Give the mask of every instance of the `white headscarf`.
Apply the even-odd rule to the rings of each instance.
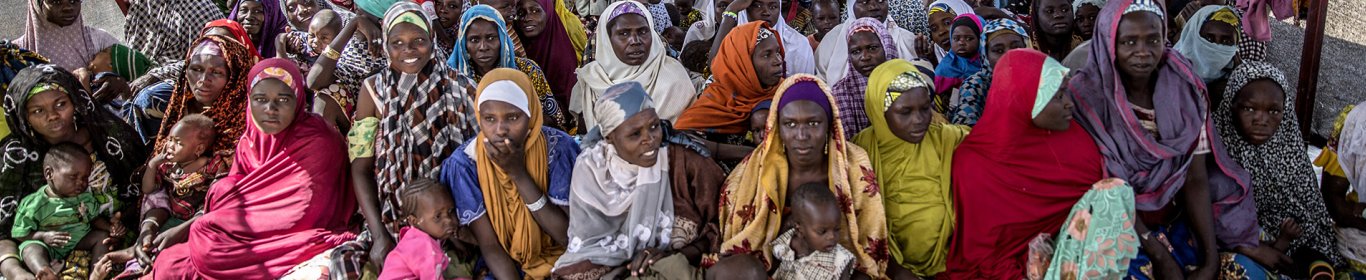
[[[1339,163],[1354,190],[1358,195],[1358,203],[1366,203],[1366,101],[1357,105],[1347,116],[1343,124],[1337,150]]]
[[[615,54],[609,36],[608,28],[614,15],[619,16],[618,10],[629,4],[639,11],[627,12],[643,15],[652,27],[654,22],[647,8],[634,1],[620,1],[610,5],[606,8],[595,33],[596,46],[595,53],[596,60],[578,69],[578,82],[574,86],[569,106],[569,111],[581,114],[584,120],[592,120],[594,116],[594,105],[599,97],[607,88],[623,82],[634,81],[642,84],[659,106],[656,111],[661,119],[673,121],[691,104],[697,91],[692,84],[687,71],[678,60],[668,57],[666,51],[666,46],[656,32],[651,32],[651,47],[647,58],[641,65],[633,66],[623,63]]]
[[[1232,9],[1228,6],[1218,5],[1210,5],[1200,9],[1191,17],[1191,21],[1184,26],[1179,40],[1174,44],[1173,48],[1191,61],[1191,65],[1204,82],[1208,83],[1225,76],[1234,56],[1238,50],[1237,45],[1223,45],[1211,42],[1200,35],[1200,30],[1204,24],[1208,22],[1211,15],[1223,9]],[[1233,27],[1237,30],[1237,26]]]

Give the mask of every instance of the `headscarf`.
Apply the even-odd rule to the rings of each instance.
[[[662,120],[676,120],[691,103],[697,91],[693,86],[687,71],[679,61],[668,56],[666,47],[658,33],[651,33],[651,47],[647,58],[641,65],[633,66],[625,64],[616,55],[613,49],[608,28],[617,17],[627,14],[635,14],[645,17],[652,27],[654,21],[641,3],[633,1],[620,1],[608,6],[602,20],[597,27],[595,56],[597,60],[586,65],[579,69],[578,76],[579,81],[572,92],[569,107],[570,111],[580,113],[585,121],[593,118],[593,104],[601,93],[615,84],[630,81],[640,82],[660,107],[656,110]]]
[[[1072,6],[1074,13],[1078,10],[1084,5],[1092,5],[1098,8],[1105,6],[1107,0],[1073,0]]]
[[[986,58],[988,50],[989,40],[998,36],[1006,34],[1015,34],[1021,36],[1025,44],[1026,48],[1031,48],[1031,36],[1027,31],[1020,23],[1013,19],[996,19],[985,21],[979,39],[980,39],[978,56],[982,59],[982,69],[990,69],[990,61]]]
[[[191,43],[201,35],[199,28],[211,21],[224,18],[224,13],[213,0],[180,0],[178,1],[129,1],[124,27],[124,39],[128,46],[148,56],[158,63],[170,63],[180,60],[189,49]]]
[[[219,27],[227,29],[233,36],[231,39],[239,45],[243,45],[251,56],[257,59],[261,58],[260,54],[257,50],[243,26],[237,21],[230,19],[220,19],[206,23],[200,30],[201,35],[211,28]]]
[[[718,23],[715,19],[715,0],[695,0],[694,8],[702,13],[702,19],[687,27],[684,42],[684,46],[696,41],[710,40],[714,39]]]
[[[927,21],[929,15],[941,12],[949,12],[954,18],[966,14],[975,14],[975,10],[963,0],[936,0],[929,5],[928,8]],[[936,55],[939,61],[943,61],[946,56],[951,53],[951,51],[944,49],[937,44],[931,44],[935,49]],[[997,7],[1004,7],[1002,6],[998,5]]]
[[[47,64],[48,60],[41,55],[21,48],[9,42],[0,41],[0,93],[5,92],[7,86],[21,70],[32,65]],[[8,123],[5,119],[4,114],[0,114],[0,139],[10,134],[10,129]]]
[[[778,23],[768,23],[781,38],[780,42],[784,51],[785,58],[786,74],[789,76],[801,73],[808,74],[813,74],[817,73],[814,50],[806,36],[802,32],[797,30],[789,25],[783,15],[783,12],[778,12]],[[737,26],[751,21],[748,17],[748,12],[741,12],[737,18]],[[779,0],[780,8],[783,1]]]
[[[587,41],[583,26],[576,15],[568,12],[562,0],[536,0],[547,14],[541,34],[536,37],[521,35],[527,57],[534,61],[544,70],[547,79],[558,104],[569,104],[570,95],[577,80],[577,70],[584,46]],[[552,10],[556,15],[549,15]]]
[[[847,63],[847,70],[842,78],[834,84],[833,91],[837,104],[844,113],[841,121],[846,127],[845,136],[851,138],[870,125],[869,117],[865,112],[864,102],[865,90],[869,83],[868,77],[864,76],[855,69],[853,61],[858,58],[850,57]],[[850,25],[846,34],[844,40],[851,40],[854,35],[861,32],[871,32],[879,38],[887,61],[899,58],[897,47],[885,25],[877,20],[865,17],[854,20]]]
[[[1117,279],[1128,276],[1131,260],[1138,255],[1139,239],[1133,225],[1137,216],[1134,206],[1134,191],[1123,180],[1108,178],[1093,185],[1072,208],[1067,220],[1058,234],[1053,257],[1047,269],[1046,279],[1050,280],[1083,278],[1092,279]]]
[[[940,62],[937,66],[935,72],[935,85],[941,94],[949,92],[958,87],[966,78],[982,69],[983,63],[983,53],[979,52],[972,57],[962,57],[953,52],[949,52]],[[957,26],[966,26],[970,28],[975,32],[974,37],[982,37],[983,32],[983,27],[981,18],[974,14],[965,14],[959,16],[954,20],[950,30],[949,36],[952,37]],[[980,51],[985,42],[978,41]]]
[[[1208,22],[1215,19],[1216,14],[1219,21],[1228,22],[1236,29],[1239,25],[1237,16],[1233,14],[1230,6],[1210,5],[1200,9],[1191,17],[1192,21],[1187,23],[1182,30],[1180,39],[1172,48],[1190,60],[1191,65],[1196,73],[1207,84],[1226,75],[1225,69],[1229,68],[1235,55],[1238,51],[1238,47],[1234,45],[1223,45],[1211,42],[1200,35],[1200,29]]]
[[[255,45],[261,58],[273,58],[276,54],[275,46],[277,36],[281,33],[285,32],[288,22],[281,10],[278,0],[249,0],[252,1],[256,1],[262,5],[264,16],[264,21],[260,30],[257,39],[249,43]],[[239,0],[236,5],[231,10],[228,19],[237,20],[240,7],[242,3],[248,0]],[[242,44],[248,44],[246,41]]]
[[[521,264],[521,269],[531,278],[542,278],[547,277],[560,249],[540,228],[528,208],[518,203],[509,206],[505,201],[520,201],[512,180],[488,155],[485,135],[481,132],[476,136],[474,152],[479,184],[482,188],[488,219],[494,231],[499,233],[499,243],[512,259]],[[543,124],[542,114],[531,113],[527,127],[530,131],[524,143],[525,163],[533,182],[544,191],[547,185],[548,167],[547,141],[540,128]],[[483,97],[490,85],[499,82],[512,81],[529,101],[536,98],[529,78],[523,73],[514,69],[498,68],[487,73],[478,86],[479,95]],[[528,102],[527,112],[540,112],[541,108],[539,102]],[[482,102],[476,108],[482,107]]]
[[[279,10],[280,10],[281,15],[285,17],[287,26],[290,30],[288,31],[293,31],[308,32],[308,26],[311,22],[302,23],[302,26],[297,26],[288,20],[290,9],[287,2],[289,0],[278,0],[281,6]],[[326,0],[303,0],[313,2],[315,9],[315,13],[324,10],[330,10],[332,6],[328,4]]]
[[[908,30],[916,34],[929,34],[928,19],[928,9],[924,8],[927,6],[924,0],[893,0],[888,2],[889,8],[888,20],[892,21],[898,26]]]
[[[1150,0],[1112,0],[1100,12],[1097,22],[1096,36],[1091,45],[1091,59],[1071,80],[1068,86],[1077,102],[1076,119],[1095,139],[1106,159],[1106,170],[1112,176],[1126,180],[1137,192],[1137,209],[1141,211],[1156,211],[1168,205],[1186,181],[1186,172],[1202,134],[1207,135],[1212,154],[1206,160],[1211,163],[1208,182],[1214,207],[1217,237],[1226,249],[1256,245],[1258,229],[1255,221],[1255,208],[1249,196],[1250,175],[1229,158],[1213,127],[1204,93],[1205,88],[1186,60],[1171,49],[1165,50],[1152,78],[1156,80],[1153,99],[1155,107],[1157,130],[1162,139],[1156,139],[1140,126],[1136,114],[1127,101],[1127,94],[1119,73],[1114,64],[1117,29],[1123,15],[1130,12],[1160,12],[1161,8]]]
[[[130,80],[138,78],[147,73],[156,63],[141,53],[126,46],[121,44],[116,44],[110,47],[110,52],[111,64],[115,73],[125,78]]]
[[[779,113],[784,106],[796,101],[813,101],[830,117],[830,134],[826,154],[829,165],[828,180],[831,190],[838,199],[844,222],[841,226],[840,244],[857,255],[856,270],[875,278],[884,277],[888,259],[887,232],[882,200],[877,182],[867,155],[862,149],[844,140],[843,128],[839,116],[840,112],[824,83],[812,75],[800,74],[789,78],[779,85],[774,112],[769,114],[766,122],[770,134],[734,171],[727,179],[722,194],[720,222],[721,228],[721,255],[752,254],[771,265],[771,251],[766,248],[780,233],[786,201],[789,171],[783,143],[774,128],[778,127]]]
[[[864,103],[871,125],[856,136],[853,141],[867,151],[874,169],[878,171],[877,182],[883,190],[890,242],[891,255],[897,264],[905,266],[918,275],[936,275],[944,271],[947,254],[947,243],[953,227],[954,217],[950,184],[954,150],[968,133],[968,128],[936,122],[931,123],[921,143],[909,143],[893,135],[893,129],[905,129],[890,127],[884,116],[891,103],[916,88],[926,89],[927,99],[933,98],[933,79],[916,69],[914,64],[906,60],[896,59],[887,61],[874,70],[868,82]]]
[[[387,15],[386,11],[390,10],[395,4],[403,2],[408,2],[410,1],[398,0],[354,0],[353,5],[362,11],[373,16],[379,17]],[[345,1],[343,0],[332,0],[334,3],[338,1]]]
[[[1337,150],[1339,163],[1345,176],[1351,183],[1353,189],[1358,195],[1357,203],[1366,203],[1366,181],[1366,110],[1351,110],[1343,120]],[[1366,108],[1366,102],[1356,104],[1357,107]]]
[[[95,54],[119,41],[103,30],[85,26],[82,17],[78,16],[72,24],[62,27],[48,21],[45,16],[38,10],[45,6],[44,0],[28,0],[27,14],[22,36],[13,42],[20,47],[43,55],[49,59],[52,63],[67,69],[76,69],[86,67]]]
[[[1258,61],[1246,61],[1231,74],[1223,99],[1214,114],[1215,122],[1229,153],[1239,165],[1251,172],[1254,200],[1257,206],[1257,219],[1260,226],[1270,234],[1281,233],[1280,223],[1285,219],[1293,218],[1303,230],[1302,236],[1294,241],[1288,254],[1305,250],[1318,252],[1336,263],[1340,258],[1337,253],[1332,221],[1318,186],[1317,174],[1314,170],[1309,157],[1305,152],[1306,144],[1301,135],[1295,108],[1295,93],[1280,70],[1267,63]],[[1239,91],[1251,82],[1264,79],[1274,82],[1283,93],[1284,108],[1281,120],[1271,138],[1260,145],[1252,145],[1240,134],[1234,114],[1240,114],[1235,108]]]
[[[770,28],[766,22],[751,22],[732,29],[721,43],[711,67],[714,82],[707,86],[700,97],[678,119],[677,128],[687,130],[699,130],[713,133],[730,134],[743,133],[748,125],[748,118],[753,107],[761,101],[772,99],[774,91],[777,87],[763,88],[758,79],[756,70],[753,65],[752,56],[758,41],[760,29],[773,34],[774,30]]]
[[[473,100],[466,93],[464,84],[450,74],[447,65],[436,59],[436,50],[431,53],[432,59],[419,73],[410,74],[386,67],[366,82],[373,85],[383,111],[375,141],[375,154],[377,171],[376,180],[378,186],[398,188],[413,177],[438,178],[442,161],[460,145],[477,129]],[[404,15],[416,15],[418,19],[426,21],[421,7],[411,2],[399,2],[388,9],[384,17],[383,25],[386,36]],[[429,43],[435,44],[433,33],[428,32]],[[426,26],[434,26],[429,22],[425,22]]]
[[[979,55],[983,56],[982,62],[983,66],[979,71],[965,79],[954,95],[949,97],[949,109],[946,113],[953,124],[961,124],[970,126],[975,125],[981,116],[994,73],[992,66],[986,58],[990,39],[1003,35],[1012,34],[1021,36],[1026,48],[1031,48],[1031,42],[1029,34],[1019,23],[1012,19],[997,19],[985,21],[984,32],[980,35],[981,44]]]
[[[473,61],[466,47],[467,42],[465,36],[471,24],[477,19],[494,23],[499,42],[499,55],[496,67],[517,68],[515,51],[512,41],[509,36],[506,23],[497,10],[487,5],[479,4],[466,9],[462,15],[459,27],[459,35],[456,40],[455,47],[447,62],[452,69],[465,76],[478,81],[479,77],[474,68]],[[415,11],[412,16],[422,17],[421,11]]]
[[[220,57],[226,62],[226,84],[218,95],[213,104],[198,104],[209,108],[200,113],[214,119],[214,130],[220,135],[211,146],[212,151],[226,153],[234,151],[238,141],[238,136],[242,134],[245,126],[242,115],[249,95],[248,72],[256,61],[256,57],[249,54],[246,48],[241,44],[232,43],[231,39],[216,35],[209,35],[197,39],[184,61],[189,61],[192,56],[200,55],[200,51],[206,48],[218,48]],[[165,141],[174,126],[187,112],[192,103],[196,103],[193,92],[195,85],[183,72],[175,84],[176,86],[167,105],[166,113],[157,137],[154,151],[163,151]]]
[[[607,140],[593,143],[584,142],[587,147],[577,158],[570,197],[569,218],[576,222],[570,223],[568,232],[569,244],[567,251],[556,263],[557,269],[586,260],[598,265],[613,267],[627,263],[638,253],[647,248],[664,249],[670,245],[674,217],[669,152],[666,141],[657,151],[656,163],[650,167],[637,166],[621,158],[617,153],[617,148]],[[595,127],[605,134],[610,134],[624,121],[639,113],[654,110],[649,96],[638,83],[628,82],[608,88],[595,105]]]
[[[955,151],[952,171],[953,197],[957,221],[950,247],[947,276],[953,279],[998,279],[1015,278],[1025,274],[1024,266],[1030,240],[1040,233],[1057,233],[1069,210],[1104,173],[1103,159],[1091,137],[1073,121],[1065,131],[1050,131],[1034,126],[1031,117],[1043,79],[1044,66],[1052,59],[1037,50],[1017,49],[1007,52],[998,62],[996,72],[1013,74],[997,77],[987,96],[986,111],[971,132]],[[1062,83],[1058,80],[1047,83]]]

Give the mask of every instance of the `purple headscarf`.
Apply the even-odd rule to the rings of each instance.
[[[1143,129],[1128,101],[1120,74],[1114,65],[1116,36],[1118,23],[1135,0],[1116,0],[1108,2],[1098,16],[1095,41],[1090,45],[1091,56],[1088,62],[1068,84],[1076,100],[1076,120],[1092,135],[1104,156],[1107,176],[1125,179],[1136,191],[1136,209],[1143,211],[1156,211],[1167,206],[1185,183],[1186,176],[1202,133],[1206,134],[1211,152],[1207,158],[1209,176],[1208,183],[1213,202],[1217,236],[1221,245],[1227,248],[1257,245],[1256,209],[1249,192],[1250,174],[1230,158],[1211,122],[1205,86],[1193,71],[1188,61],[1170,48],[1164,49],[1162,61],[1155,71],[1154,104],[1162,104],[1154,109],[1159,138]]]
[[[810,101],[815,103],[822,108],[829,119],[833,117],[832,106],[829,101],[825,92],[819,84],[814,81],[805,81],[799,81],[791,85],[782,95],[782,99],[778,101],[774,110],[780,110],[792,102],[801,101]]]
[[[251,0],[259,3],[263,6],[264,19],[259,36],[251,43],[255,45],[262,59],[271,58],[275,57],[276,53],[275,46],[275,39],[279,34],[284,32],[289,23],[281,11],[279,0]],[[231,10],[228,18],[240,22],[237,18],[242,1],[239,1]]]

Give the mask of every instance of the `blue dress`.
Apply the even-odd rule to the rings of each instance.
[[[440,182],[450,188],[460,224],[466,226],[486,214],[484,197],[478,179],[476,162],[471,156],[474,150],[471,144],[477,141],[470,140],[466,142],[442,163]],[[547,142],[548,169],[546,193],[551,203],[561,206],[568,206],[571,178],[575,161],[580,151],[577,143],[567,133],[548,127],[541,127],[542,132]]]

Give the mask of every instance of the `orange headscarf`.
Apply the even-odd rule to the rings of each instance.
[[[758,79],[758,75],[753,65],[752,56],[757,44],[757,37],[761,28],[777,34],[765,21],[755,21],[734,27],[723,41],[711,66],[714,82],[707,87],[704,92],[678,119],[675,125],[677,129],[702,131],[727,134],[737,134],[746,131],[749,114],[755,105],[774,96],[777,85],[763,89]],[[778,36],[773,36],[777,41],[782,39]]]
[[[511,258],[521,264],[521,268],[526,274],[527,279],[543,279],[549,276],[551,268],[564,250],[553,242],[548,235],[544,234],[521,199],[511,178],[488,156],[484,133],[480,132],[476,138],[475,151],[478,181],[482,189],[488,218],[498,236],[499,242]],[[542,132],[543,119],[540,106],[529,78],[518,70],[507,68],[497,68],[486,73],[477,87],[477,94],[482,95],[487,87],[492,83],[505,80],[514,82],[527,95],[530,132],[524,145],[527,170],[536,184],[544,192],[547,186],[548,166],[547,142]],[[482,106],[476,103],[476,111]]]

